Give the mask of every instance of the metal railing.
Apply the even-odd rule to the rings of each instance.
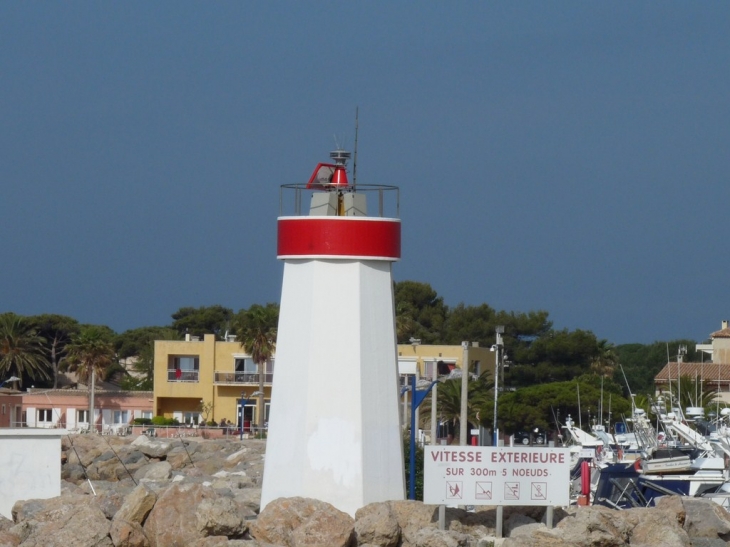
[[[398,186],[367,184],[356,184],[337,190],[344,193],[353,193],[364,194],[367,200],[368,216],[377,217],[399,218],[399,190]],[[309,202],[314,192],[322,192],[321,188],[307,188],[305,184],[287,184],[280,187],[280,216],[301,216],[309,214]]]
[[[192,371],[188,370],[172,369],[168,369],[168,382],[199,382],[199,371],[195,370]]]
[[[244,372],[215,372],[214,381],[217,384],[249,384],[258,385],[260,374],[258,373]],[[273,380],[273,373],[269,372],[270,373],[264,373],[264,384],[271,384]]]

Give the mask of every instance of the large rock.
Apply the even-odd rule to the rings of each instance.
[[[242,514],[236,502],[229,498],[221,498],[210,500],[203,500],[197,509],[197,522],[198,530],[206,536],[242,537],[248,528],[244,522]]]
[[[140,435],[130,444],[149,458],[162,458],[166,456],[169,451],[173,448],[172,442],[151,439],[144,435]]]
[[[110,535],[115,547],[146,547],[150,544],[142,526],[157,500],[157,495],[145,485],[141,484],[127,496],[124,503],[112,520],[110,531]]]
[[[110,524],[103,512],[91,497],[86,495],[72,495],[42,500],[17,501],[12,510],[13,520],[20,524],[9,531],[21,536],[23,547],[113,547],[109,536]]]
[[[685,511],[685,521],[683,526],[688,535],[693,538],[718,538],[724,541],[730,541],[730,513],[712,501],[707,499],[684,497],[686,498],[680,498]]]
[[[171,464],[166,461],[162,461],[158,462],[150,463],[139,468],[134,475],[135,480],[140,481],[153,481],[166,480],[170,478],[172,469]]]
[[[630,545],[634,547],[688,547],[692,544],[689,537],[680,525],[676,513],[669,511],[669,505],[663,508],[641,508],[619,511],[599,506],[571,508],[569,513],[565,515],[555,529],[549,530],[542,525],[530,524],[514,528],[511,536],[504,541],[503,547],[621,547]],[[513,515],[513,519],[520,520]]]
[[[354,542],[354,520],[349,515],[322,501],[306,498],[295,497],[276,499],[268,504],[250,528],[251,535],[258,541],[288,547],[348,547]]]
[[[653,508],[637,508],[625,511],[627,522],[633,526],[630,533],[630,545],[635,546],[687,547],[691,545],[690,539],[686,532],[681,528],[676,520],[666,519],[666,514]]]
[[[396,547],[400,540],[401,530],[396,517],[389,503],[372,503],[358,510],[355,517],[355,533],[358,545],[366,544],[375,547]]]
[[[205,500],[212,502],[219,498],[213,489],[200,484],[173,484],[160,495],[145,523],[143,529],[152,547],[167,547],[186,546],[210,534],[206,528],[200,529],[198,525],[198,509]]]

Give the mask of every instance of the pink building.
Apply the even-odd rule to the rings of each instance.
[[[89,428],[89,392],[85,390],[68,389],[46,390],[31,389],[25,393],[0,387],[0,427],[25,427],[48,428],[62,427],[74,431]],[[153,414],[153,392],[139,391],[118,391],[96,390],[95,394],[94,415],[93,423],[99,432],[130,424],[136,418],[151,418]]]

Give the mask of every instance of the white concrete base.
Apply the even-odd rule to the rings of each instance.
[[[61,437],[68,433],[64,429],[37,429],[29,428],[9,429],[2,428],[0,432],[0,491],[0,514],[12,520],[11,510],[17,500],[44,499],[60,496],[61,492]]]
[[[376,260],[285,260],[273,389],[261,503],[262,508],[275,498],[301,496],[322,500],[353,516],[356,510],[372,502],[405,499],[405,485],[402,439],[399,424],[397,363],[391,262]]]

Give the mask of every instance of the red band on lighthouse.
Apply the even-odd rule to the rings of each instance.
[[[278,243],[277,254],[279,259],[298,258],[356,258],[394,261],[400,259],[401,245],[400,221],[396,219],[341,217],[280,217],[278,221]]]

